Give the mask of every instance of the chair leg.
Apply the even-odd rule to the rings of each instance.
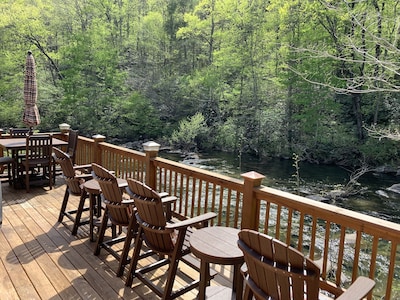
[[[29,166],[25,166],[25,178],[26,192],[29,193],[30,191],[29,172]]]
[[[134,250],[132,259],[131,260],[129,269],[125,283],[125,285],[130,287],[132,284],[134,276],[138,261],[140,257],[140,252],[142,247],[143,239],[142,234],[143,236],[143,232],[142,228],[139,228],[135,242]]]
[[[8,163],[7,166],[7,173],[9,184],[10,185],[12,185],[12,176],[11,174],[13,165],[12,163]]]
[[[129,223],[127,230],[126,238],[125,239],[124,244],[119,263],[119,266],[117,272],[117,277],[121,277],[123,274],[125,265],[127,264],[128,260],[128,256],[132,240],[134,236],[137,232],[137,229],[135,229],[135,225],[136,221],[134,217],[132,217]]]
[[[105,232],[107,228],[108,218],[108,210],[106,206],[103,216],[102,223],[101,223],[97,241],[94,253],[96,256],[100,254],[101,244],[103,243]]]
[[[179,257],[181,249],[182,248],[185,237],[185,231],[187,230],[181,230],[178,235],[173,254],[171,258],[170,259],[170,265],[168,269],[168,275],[162,299],[170,299],[171,297],[172,291],[177,270],[179,261]]]
[[[59,222],[61,223],[65,214],[66,209],[69,197],[69,191],[68,186],[65,191],[65,192],[59,216],[58,221]]]
[[[16,176],[17,162],[15,161],[13,161],[11,165],[11,170],[12,180],[12,184],[15,189],[16,186]]]
[[[179,260],[175,259],[175,257],[174,256],[171,260],[170,265],[168,269],[168,277],[165,288],[163,297],[161,298],[164,299],[170,299],[171,297],[174,281],[176,274],[178,266]]]
[[[74,223],[72,231],[72,235],[76,235],[77,233],[78,228],[81,224],[81,218],[84,207],[85,201],[87,197],[87,193],[83,190],[82,190],[80,199],[78,207],[76,214]]]
[[[49,167],[48,165],[49,180],[49,184],[50,190],[52,189],[53,185],[53,175],[52,164],[50,163]]]

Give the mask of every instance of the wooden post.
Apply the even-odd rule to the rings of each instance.
[[[242,209],[242,214],[241,229],[250,229],[258,231],[259,221],[259,214],[260,206],[255,199],[253,189],[260,186],[263,178],[265,178],[265,176],[256,172],[252,171],[240,175],[244,178],[243,206]]]
[[[157,189],[156,184],[156,172],[157,172],[156,168],[154,164],[154,160],[158,155],[160,147],[160,145],[152,141],[150,141],[143,144],[143,148],[146,154],[146,170],[145,183],[150,187],[155,190]]]
[[[100,165],[102,165],[102,156],[101,149],[99,144],[102,142],[104,142],[106,137],[102,135],[98,134],[91,137],[95,140],[94,141],[94,162]]]

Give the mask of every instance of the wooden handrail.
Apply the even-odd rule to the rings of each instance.
[[[373,293],[377,298],[394,299],[400,297],[400,279],[394,277],[399,271],[400,254],[397,249],[400,242],[400,224],[390,222],[338,207],[260,185],[259,182],[250,182],[246,184],[246,180],[240,180],[158,157],[146,155],[142,152],[131,150],[104,142],[95,144],[95,140],[81,137],[78,142],[77,163],[82,164],[91,163],[96,157],[104,167],[116,171],[117,176],[125,178],[131,177],[150,184],[152,188],[179,197],[173,208],[175,216],[181,219],[190,218],[210,211],[217,212],[217,217],[213,225],[252,228],[273,236],[295,247],[319,263],[321,270],[321,283],[336,294],[345,288],[360,275],[368,276],[378,281]],[[378,264],[386,270],[378,273]],[[370,294],[367,299],[373,299]]]

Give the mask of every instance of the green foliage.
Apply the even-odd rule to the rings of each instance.
[[[373,166],[385,165],[398,165],[400,162],[400,151],[398,141],[396,141],[385,139],[380,139],[382,140],[377,139],[369,138],[366,143],[360,146],[360,151],[365,159],[366,163]]]
[[[292,166],[295,168],[295,173],[291,175],[295,180],[296,185],[297,189],[298,190],[299,190],[301,181],[300,174],[300,168],[299,164],[300,162],[300,158],[298,154],[294,153],[293,154],[292,156],[293,162]]]
[[[119,103],[120,107],[117,114],[121,113],[121,115],[114,116],[115,120],[114,132],[113,136],[117,137],[122,140],[129,140],[131,141],[153,139],[162,136],[164,130],[166,130],[165,125],[160,120],[156,110],[152,105],[149,100],[142,95],[136,92],[134,92],[129,98]]]
[[[180,121],[178,130],[174,130],[171,137],[171,144],[175,147],[182,149],[186,152],[197,151],[198,145],[201,141],[207,137],[207,129],[204,117],[201,113],[197,113],[187,119]]]
[[[46,0],[31,2],[5,0],[0,3],[0,110],[1,127],[20,126],[23,106],[23,73],[26,51],[32,50],[36,58],[39,90],[38,106],[43,120],[37,130],[56,130],[59,123],[67,122],[87,137],[99,132],[112,140],[129,140],[171,137],[174,144],[187,150],[211,149],[290,157],[293,152],[304,155],[308,161],[350,163],[365,157],[371,164],[398,159],[397,145],[367,139],[362,128],[363,124],[399,125],[398,58],[400,45],[395,33],[399,27],[396,1],[375,2],[359,1],[350,4],[342,1],[294,1],[178,0],[162,1]]]

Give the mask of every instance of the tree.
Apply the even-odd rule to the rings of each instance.
[[[204,118],[201,113],[197,113],[186,120],[182,120],[179,124],[179,130],[173,131],[171,138],[172,145],[181,149],[185,152],[190,152],[194,151],[196,152],[198,148],[199,139],[206,134],[207,130],[204,120]]]

